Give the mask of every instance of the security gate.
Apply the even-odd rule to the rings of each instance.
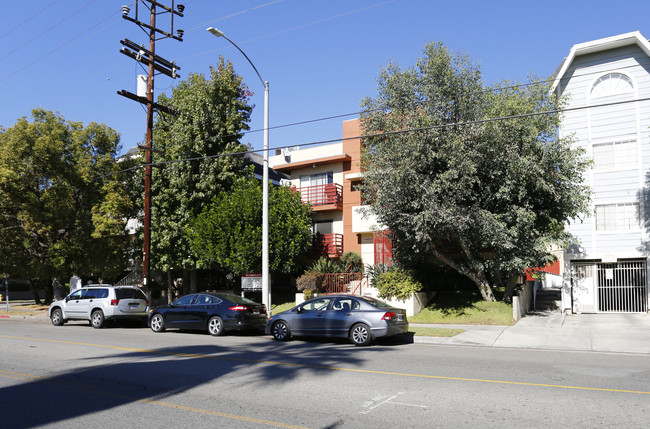
[[[645,260],[610,263],[590,263],[576,262],[572,263],[572,300],[574,312],[617,313],[640,313],[648,311],[648,291]]]

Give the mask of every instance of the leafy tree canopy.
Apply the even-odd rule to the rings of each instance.
[[[220,58],[217,68],[211,68],[209,77],[199,74],[192,74],[174,88],[171,96],[161,95],[157,101],[179,112],[176,116],[161,113],[154,126],[153,146],[163,154],[155,153],[155,161],[176,161],[189,158],[202,158],[196,160],[170,163],[154,169],[152,181],[152,266],[160,270],[197,268],[197,261],[190,248],[190,242],[185,230],[196,216],[221,192],[229,189],[237,178],[247,174],[246,163],[242,156],[218,156],[222,154],[247,151],[247,147],[239,143],[244,131],[249,129],[248,122],[253,107],[247,103],[251,94],[243,83],[242,78],[235,73],[231,63]]]
[[[570,139],[558,138],[559,114],[554,112],[562,107],[562,102],[549,94],[547,84],[533,79],[526,85],[512,85],[506,82],[491,86],[484,85],[479,67],[467,55],[451,53],[442,42],[425,45],[422,57],[413,68],[401,69],[391,62],[379,75],[377,96],[363,101],[362,127],[366,135],[363,162],[366,170],[363,190],[379,220],[391,230],[398,259],[408,267],[430,261],[448,266],[472,279],[479,288],[485,300],[495,300],[490,284],[522,272],[525,268],[543,265],[551,260],[548,251],[549,243],[566,239],[563,224],[588,210],[589,190],[582,182],[582,176],[589,164],[581,150],[572,149]]]
[[[0,273],[31,279],[63,278],[75,274],[108,278],[120,274],[126,264],[125,250],[129,240],[125,228],[126,220],[134,215],[134,205],[125,191],[125,186],[114,173],[125,165],[118,165],[119,134],[105,125],[93,122],[84,127],[82,123],[65,121],[61,115],[42,109],[33,109],[31,122],[23,117],[12,127],[0,133]]]
[[[238,181],[230,192],[222,192],[191,224],[187,231],[194,254],[201,265],[207,267],[216,264],[239,275],[261,271],[262,235],[262,191],[260,182],[253,178],[245,178]],[[269,266],[271,270],[287,273],[295,272],[299,268],[298,261],[307,248],[311,239],[310,228],[311,224],[310,209],[308,205],[302,204],[300,196],[285,186],[269,186]]]

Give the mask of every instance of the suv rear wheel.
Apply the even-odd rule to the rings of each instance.
[[[99,329],[103,327],[105,319],[104,318],[104,313],[100,310],[96,310],[92,313],[91,318],[91,324],[94,328]]]

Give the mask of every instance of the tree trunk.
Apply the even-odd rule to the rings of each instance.
[[[465,275],[471,279],[478,287],[484,301],[496,302],[496,299],[484,273],[480,270],[476,272],[468,272],[463,270],[448,257],[437,249],[434,244],[432,251],[434,256],[447,265],[461,274]],[[471,259],[471,255],[466,246],[460,243],[468,258]]]
[[[190,293],[194,293],[198,292],[197,269],[193,269],[191,270],[190,271]]]
[[[516,286],[518,283],[518,279],[522,276],[514,275],[508,279],[503,300],[508,303],[512,303],[512,297],[513,297]]]
[[[173,301],[174,293],[174,285],[172,277],[171,269],[167,269],[167,303],[169,304]]]
[[[188,270],[184,269],[183,268],[182,277],[182,295],[186,295],[190,293],[190,289],[189,285],[190,283],[189,278],[189,274]]]
[[[496,299],[490,285],[485,277],[482,272],[477,273],[471,273],[469,276],[474,282],[478,287],[484,301],[496,302]]]
[[[40,305],[41,301],[38,295],[38,293],[34,287],[32,282],[30,279],[28,283],[29,291],[31,292],[35,302],[35,304]],[[48,304],[52,302],[51,283],[50,284],[48,288],[46,285],[46,288],[45,303],[49,303]]]

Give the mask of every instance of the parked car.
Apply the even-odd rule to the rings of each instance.
[[[144,323],[147,319],[149,301],[141,289],[135,286],[115,286],[104,284],[95,284],[85,286],[72,292],[63,299],[53,302],[48,309],[48,314],[53,325],[58,326],[62,325],[69,320],[88,320],[94,328],[102,328],[107,320],[139,320]]]
[[[239,330],[263,330],[268,319],[265,305],[237,295],[222,293],[209,293],[205,292],[186,295],[167,305],[151,309],[149,315],[148,323],[153,332],[162,332],[167,329],[173,328],[193,330],[207,330],[211,335],[216,336],[222,335],[224,331]]]
[[[387,303],[373,298],[348,295],[329,295],[313,298],[284,312],[279,313],[271,317],[265,327],[265,333],[273,335],[276,340],[285,341],[294,336],[312,336],[349,338],[355,345],[360,346],[368,345],[376,338],[400,334],[408,332],[408,323],[405,310],[392,307]]]

